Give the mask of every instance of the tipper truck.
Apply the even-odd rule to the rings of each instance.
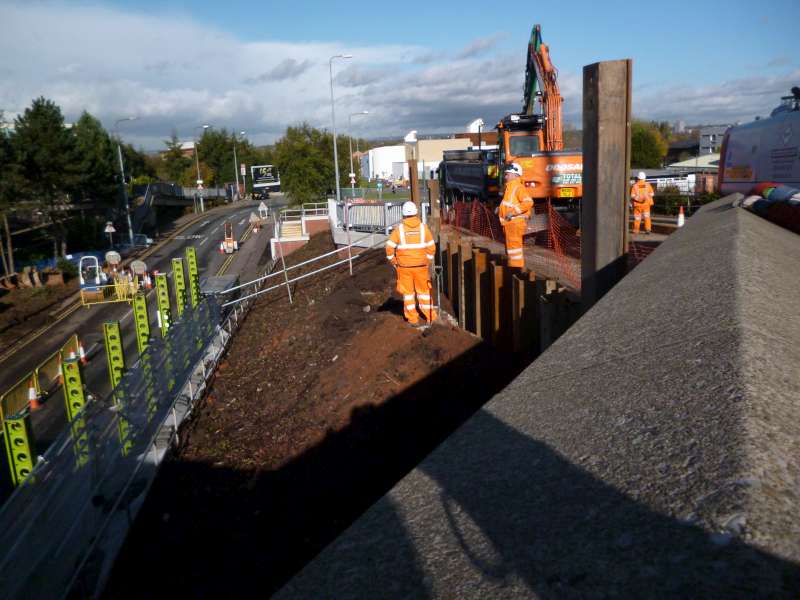
[[[528,48],[524,91],[523,112],[504,116],[497,125],[499,147],[495,149],[481,149],[465,151],[444,151],[439,175],[442,203],[449,204],[457,200],[476,200],[496,204],[503,195],[503,165],[516,161],[522,168],[524,181],[530,197],[536,200],[548,199],[559,209],[576,208],[582,196],[582,153],[563,150],[562,125],[562,100],[557,81],[557,71],[550,60],[548,47],[542,42],[540,25],[535,25]]]

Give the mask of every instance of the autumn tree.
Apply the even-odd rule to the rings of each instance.
[[[663,160],[667,153],[668,145],[664,139],[658,128],[655,124],[642,121],[634,121],[631,126],[631,164],[633,168],[658,168],[662,166]]]

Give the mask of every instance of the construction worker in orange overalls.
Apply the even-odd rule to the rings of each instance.
[[[435,243],[429,228],[419,220],[417,206],[409,200],[402,205],[402,223],[395,227],[386,243],[386,257],[397,271],[397,291],[403,295],[404,317],[414,327],[420,326],[417,306],[429,324],[437,317],[433,306],[430,267],[433,262],[435,253]]]
[[[523,242],[523,237],[526,231],[528,219],[534,203],[527,193],[522,177],[522,167],[517,163],[513,163],[506,167],[504,174],[505,182],[505,190],[503,198],[498,208],[498,215],[504,230],[509,267],[524,267]]]
[[[638,181],[632,186],[630,195],[633,207],[633,214],[634,218],[633,233],[638,235],[642,219],[644,216],[645,228],[645,234],[650,235],[652,226],[650,210],[654,202],[654,191],[650,183],[646,182],[646,174],[643,172],[638,172]]]

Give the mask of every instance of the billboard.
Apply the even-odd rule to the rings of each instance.
[[[278,169],[272,165],[259,165],[255,166],[251,166],[251,171],[253,183],[253,188],[264,188],[279,189],[280,183]]]

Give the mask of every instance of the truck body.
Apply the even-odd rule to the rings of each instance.
[[[793,87],[793,95],[784,97],[780,106],[773,110],[770,117],[731,128],[724,134],[718,175],[720,193],[727,194],[738,192],[747,194],[759,183],[772,182],[800,189],[800,89]]]

